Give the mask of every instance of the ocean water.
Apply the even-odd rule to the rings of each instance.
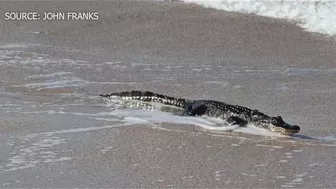
[[[315,32],[332,36],[336,35],[336,1],[326,0],[313,1],[307,0],[298,1],[286,0],[274,0],[270,1],[258,0],[244,0],[240,1],[232,0],[183,0],[184,2],[189,3],[195,3],[206,7],[211,8],[234,12],[238,12],[276,18],[285,19],[291,22],[297,23],[301,27],[310,32]]]

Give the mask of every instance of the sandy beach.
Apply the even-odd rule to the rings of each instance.
[[[335,164],[336,152],[336,98],[336,41],[331,37],[304,32],[301,28],[283,20],[203,8],[197,5],[178,2],[123,1],[103,2],[0,2],[0,98],[2,102],[0,114],[0,188],[28,188],[37,187],[70,188],[78,187],[169,188],[336,188]],[[115,106],[109,106],[97,95],[122,90],[147,90],[178,97],[194,99],[212,99],[254,108],[271,115],[280,115],[287,121],[302,127],[299,135],[292,137],[273,137],[231,132],[211,132],[192,125],[144,121],[140,119],[120,120],[121,115],[111,116],[110,112],[115,110]],[[7,11],[66,12],[99,12],[99,20],[6,21],[4,16]]]

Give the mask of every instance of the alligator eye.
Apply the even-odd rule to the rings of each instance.
[[[271,120],[270,120],[272,124],[276,125],[278,122],[279,121],[275,118],[271,118]]]
[[[282,117],[280,116],[275,117],[279,120],[283,121]]]

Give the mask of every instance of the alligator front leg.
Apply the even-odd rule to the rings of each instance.
[[[246,126],[247,122],[247,121],[241,118],[233,116],[232,116],[227,119],[226,120],[229,124],[233,125]]]
[[[185,110],[182,114],[182,115],[186,116],[184,115],[191,116],[202,116],[207,111],[208,107],[208,106],[201,104],[203,105],[200,105],[196,106],[191,104],[187,106]]]

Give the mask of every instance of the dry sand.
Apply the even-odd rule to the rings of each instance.
[[[336,55],[336,45],[332,39],[303,32],[300,28],[286,22],[262,17],[206,9],[190,4],[159,2],[112,1],[112,2],[0,2],[1,16],[6,11],[22,11],[35,10],[40,12],[57,11],[99,11],[100,19],[95,21],[5,21],[1,17],[0,22],[1,31],[0,44],[41,44],[47,46],[37,47],[33,51],[47,54],[56,58],[69,58],[89,61],[93,64],[105,61],[122,61],[128,66],[135,62],[143,62],[164,65],[183,65],[183,69],[170,73],[172,80],[165,83],[150,83],[160,75],[150,75],[130,67],[120,71],[107,67],[99,76],[95,70],[84,70],[78,73],[82,78],[109,81],[131,82],[142,81],[138,86],[126,85],[90,86],[79,91],[86,95],[93,95],[117,90],[136,89],[146,89],[181,97],[214,99],[261,109],[265,112],[282,115],[292,122],[301,126],[303,136],[335,136],[336,78],[334,74]],[[144,126],[112,128],[104,128],[91,132],[70,133],[72,132],[32,135],[33,133],[49,132],[70,127],[75,123],[81,128],[100,126],[104,123],[91,122],[87,119],[68,115],[42,116],[5,114],[1,113],[1,149],[2,153],[0,161],[1,170],[0,187],[131,187],[238,188],[279,188],[284,187],[307,188],[336,188],[335,164],[336,150],[335,144],[286,138],[274,139],[261,136],[253,136],[228,133],[219,135],[191,130],[184,130],[168,125],[160,129]],[[55,97],[59,94],[73,93],[71,89],[36,91],[13,87],[13,84],[23,84],[28,73],[22,68],[2,67],[0,71],[2,88],[1,100],[27,100],[39,103],[52,102],[59,103]],[[63,153],[73,159],[69,161],[36,163],[30,168],[16,170],[7,163],[11,156],[11,152],[18,152],[25,160],[31,158],[27,150],[38,150],[30,146],[40,145],[51,136],[54,143],[64,142],[51,152]],[[230,68],[233,73],[243,67],[254,71],[274,69],[284,70],[291,68],[300,71],[284,76],[280,74],[260,75],[256,74],[246,77],[230,77],[219,70],[223,68]],[[206,84],[202,81],[224,80],[237,88]],[[214,68],[208,72],[189,71],[207,65]],[[44,149],[39,149],[38,154],[31,154],[43,160],[41,153]],[[12,92],[21,92],[19,96],[7,95]],[[286,88],[286,83],[290,86],[289,90],[276,90]],[[316,75],[314,69],[324,70]]]

